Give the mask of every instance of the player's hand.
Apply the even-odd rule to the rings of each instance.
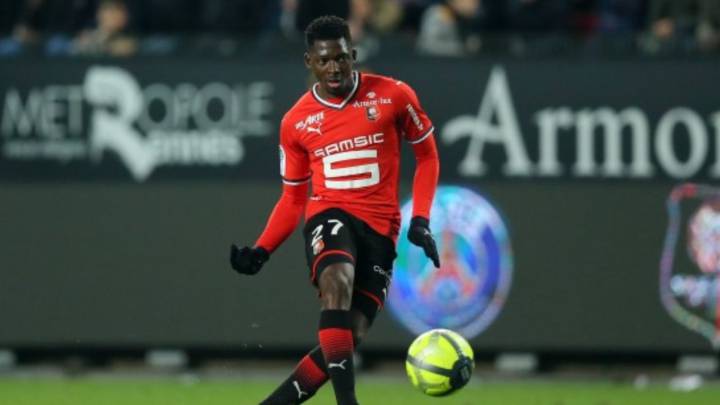
[[[407,236],[410,242],[422,248],[427,257],[431,259],[436,268],[440,268],[440,261],[436,245],[432,235],[429,229],[429,224],[428,219],[418,216],[412,218]]]
[[[231,245],[230,260],[231,265],[234,270],[241,274],[253,275],[259,272],[265,262],[267,262],[269,258],[269,253],[262,247],[246,247],[238,248],[235,244]]]

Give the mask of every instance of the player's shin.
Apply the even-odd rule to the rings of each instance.
[[[321,312],[318,337],[325,360],[328,373],[333,385],[338,405],[356,405],[353,355],[354,347],[351,316],[348,310],[325,310]]]

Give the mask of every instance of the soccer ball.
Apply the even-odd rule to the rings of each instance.
[[[406,363],[406,371],[412,385],[425,394],[432,396],[441,396],[448,395],[460,389],[468,383],[474,369],[473,350],[467,341],[460,335],[450,330],[444,329],[433,329],[418,336],[409,347]]]

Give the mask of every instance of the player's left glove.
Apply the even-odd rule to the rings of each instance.
[[[431,259],[436,268],[440,268],[440,261],[436,245],[432,235],[429,229],[429,221],[425,218],[418,216],[411,218],[411,221],[407,236],[410,242],[422,248],[427,257]]]
[[[269,254],[263,247],[256,247],[252,248],[246,246],[239,249],[234,243],[231,247],[230,260],[231,265],[234,270],[242,274],[253,275],[259,272],[265,262],[267,262],[269,258]]]

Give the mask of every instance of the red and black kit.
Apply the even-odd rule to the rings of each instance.
[[[394,241],[386,236],[380,234],[364,222],[339,209],[329,209],[312,217],[307,223],[304,229],[306,256],[312,282],[316,284],[322,270],[332,263],[346,262],[355,265],[355,274],[352,307],[364,313],[371,322],[384,304],[391,279],[393,262],[396,256]]]
[[[317,84],[300,98],[282,119],[279,144],[280,170],[283,181],[283,193],[256,244],[271,253],[294,231],[304,212],[307,224],[305,230],[307,256],[313,282],[317,280],[318,272],[331,263],[345,261],[355,265],[355,300],[373,303],[364,306],[364,312],[372,312],[371,320],[384,302],[395,253],[394,243],[398,235],[400,224],[398,193],[401,141],[409,142],[415,155],[416,163],[413,185],[413,216],[429,217],[439,171],[439,165],[432,124],[419,102],[415,92],[405,83],[385,76],[353,72],[354,84],[351,92],[343,99],[324,99],[317,92]]]

